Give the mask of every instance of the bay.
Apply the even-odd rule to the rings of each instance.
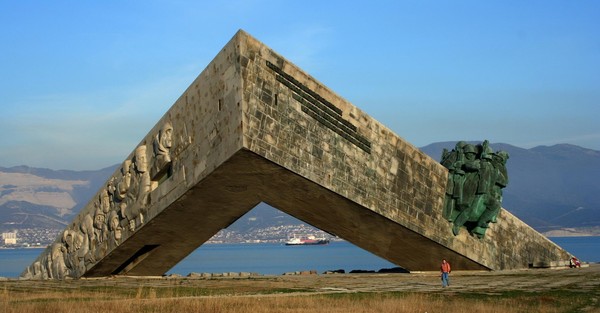
[[[277,275],[289,272],[309,270],[315,270],[319,273],[329,270],[343,269],[347,272],[354,270],[371,270],[376,271],[383,268],[391,268],[397,266],[347,242],[333,242],[328,245],[316,246],[287,246],[280,244],[263,243],[259,244],[206,244],[200,247],[170,270],[167,274],[175,274],[186,275],[192,272],[222,273],[227,272],[249,272],[267,275]],[[15,278],[41,254],[42,248],[30,249],[0,249],[0,277]],[[594,237],[552,237],[551,240],[584,262],[600,262],[600,236]]]
[[[550,237],[549,239],[579,259],[585,262],[600,262],[600,236],[585,236],[583,237]]]
[[[392,268],[397,266],[347,242],[333,242],[327,245],[286,246],[282,244],[211,244],[203,245],[169,271],[168,274],[174,273],[185,275],[191,272],[221,273],[226,272],[251,272],[270,275],[274,275],[298,271],[315,270],[319,273],[329,270],[343,269],[347,272],[351,270],[372,270],[376,271],[383,268]]]
[[[20,249],[0,249],[0,277],[6,277],[15,278],[19,276],[24,270],[28,266],[33,263],[38,256],[46,249],[44,248],[24,248]]]

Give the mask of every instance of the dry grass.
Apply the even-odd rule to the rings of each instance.
[[[46,312],[109,312],[113,313],[128,312],[158,312],[162,313],[179,312],[248,312],[259,313],[282,312],[308,313],[317,312],[338,313],[379,312],[479,312],[485,313],[516,312],[572,312],[577,308],[583,307],[584,303],[575,299],[549,295],[494,297],[489,296],[476,298],[449,294],[399,293],[391,292],[375,293],[297,294],[265,294],[238,296],[219,295],[215,296],[188,296],[178,297],[172,287],[167,290],[140,287],[124,294],[118,294],[110,290],[85,291],[79,290],[65,290],[53,291],[47,290],[27,292],[3,290],[0,299],[0,312],[13,313]]]
[[[129,312],[230,312],[237,313],[306,312],[347,313],[370,312],[480,312],[484,313],[505,312],[563,312],[600,313],[600,264],[579,270],[545,270],[484,273],[458,273],[453,276],[452,288],[441,288],[438,276],[434,274],[346,275],[327,275],[262,277],[243,279],[159,279],[118,277],[105,279],[88,279],[64,281],[0,281],[0,313],[59,312],[108,312],[112,313]]]

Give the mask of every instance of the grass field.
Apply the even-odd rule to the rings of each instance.
[[[600,265],[594,264],[588,268],[557,270],[535,270],[502,272],[453,273],[450,288],[441,288],[438,276],[434,273],[400,274],[359,274],[292,276],[265,276],[246,278],[222,278],[202,279],[180,278],[133,278],[123,277],[100,279],[87,279],[60,281],[26,281],[12,280],[0,282],[0,312],[114,312],[249,312],[256,313],[279,312],[325,312],[329,313],[382,312],[600,312]]]

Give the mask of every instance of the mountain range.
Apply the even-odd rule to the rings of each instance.
[[[573,145],[563,144],[525,149],[502,143],[490,144],[494,151],[504,150],[510,154],[507,164],[509,183],[504,190],[503,207],[511,212],[538,231],[550,234],[559,230],[566,230],[592,232],[600,230],[600,151],[588,149]],[[22,166],[7,168],[0,167],[0,232],[30,228],[48,228],[62,230],[91,198],[119,165],[115,165],[95,171],[86,171],[52,170]],[[301,224],[302,222],[265,204],[261,204],[227,228],[240,232],[275,226]],[[425,153],[439,161],[443,148],[451,150],[456,142],[438,142],[419,148]]]
[[[55,170],[22,166],[7,168],[0,167],[0,231],[29,228],[64,228],[87,202],[91,199],[114,171],[117,165],[98,170],[90,171]]]

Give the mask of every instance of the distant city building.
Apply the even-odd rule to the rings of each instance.
[[[2,239],[4,240],[4,244],[7,245],[15,245],[17,242],[17,232],[8,232],[6,233],[2,233]]]

